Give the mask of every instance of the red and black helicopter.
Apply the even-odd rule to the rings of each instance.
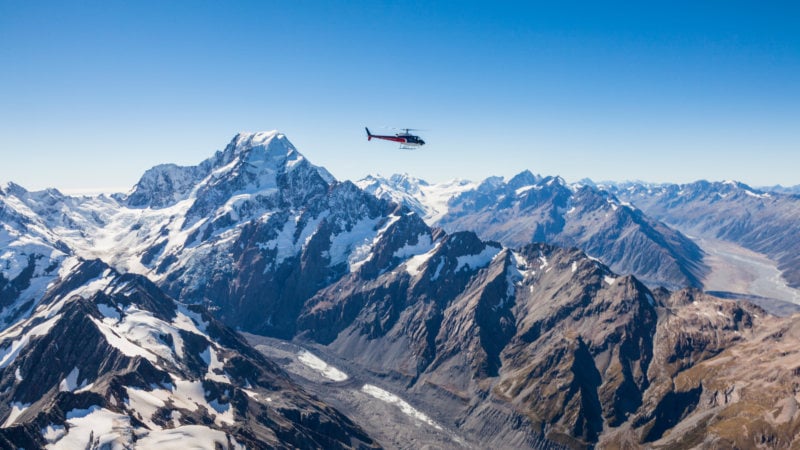
[[[390,135],[375,135],[370,132],[368,128],[365,128],[369,142],[373,138],[386,140],[400,143],[400,149],[415,149],[426,144],[419,136],[409,133],[414,130],[407,128],[401,130],[403,131],[392,136]]]

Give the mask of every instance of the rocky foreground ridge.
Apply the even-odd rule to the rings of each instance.
[[[0,446],[8,448],[131,448],[161,448],[179,441],[184,445],[214,448],[369,448],[378,446],[361,430],[340,413],[303,391],[278,367],[246,344],[241,337],[199,308],[176,303],[154,285],[139,275],[119,273],[98,260],[84,261],[71,257],[62,268],[63,276],[49,288],[30,316],[0,333],[0,415],[5,419],[0,431]]]

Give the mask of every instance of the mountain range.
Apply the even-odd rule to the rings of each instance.
[[[52,190],[31,192],[11,183],[0,188],[0,371],[0,443],[17,447],[157,447],[180,441],[201,447],[336,448],[551,448],[793,445],[800,418],[793,389],[798,372],[796,319],[773,316],[755,305],[718,298],[699,290],[709,269],[703,251],[692,239],[648,214],[648,207],[617,189],[567,184],[562,179],[523,172],[513,178],[431,185],[411,177],[371,178],[357,182],[339,181],[324,169],[311,164],[280,132],[240,133],[224,148],[196,166],[161,165],[148,170],[128,194],[74,198]]]
[[[368,177],[358,182],[362,189],[382,198],[391,199],[404,204],[426,219],[429,225],[441,227],[449,232],[472,230],[484,239],[495,240],[506,246],[515,247],[534,242],[546,242],[567,247],[577,247],[607,264],[617,272],[634,274],[649,285],[676,288],[688,286],[699,287],[708,268],[703,264],[703,252],[696,244],[679,232],[647,216],[630,204],[618,200],[613,194],[589,185],[569,185],[561,177],[541,177],[525,170],[507,181],[500,177],[491,177],[479,183],[458,182],[433,185],[406,175],[396,175],[389,178]]]
[[[674,184],[654,185],[640,184],[619,184],[612,188],[618,196],[634,202],[648,214],[692,235],[736,243],[748,249],[767,255],[775,261],[788,285],[800,289],[800,242],[797,238],[800,233],[800,197],[796,195],[757,190],[743,183],[732,181],[716,182],[699,181],[682,185]]]

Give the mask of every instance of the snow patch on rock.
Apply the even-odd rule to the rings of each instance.
[[[439,247],[440,243],[436,242],[438,243],[431,249],[428,252],[416,255],[408,259],[405,263],[405,269],[408,274],[412,276],[416,276],[420,271],[420,267],[424,264],[435,254]],[[438,278],[438,271],[437,274]]]
[[[502,249],[501,247],[496,247],[491,245],[487,245],[479,254],[465,255],[457,257],[457,265],[455,271],[455,273],[465,268],[476,269],[482,268],[486,266],[499,254]]]
[[[12,426],[16,420],[31,404],[29,403],[25,404],[20,402],[11,402],[11,411],[5,422],[3,423],[2,427],[5,428]]]
[[[59,391],[73,391],[78,388],[78,381],[79,369],[75,366],[71,372],[63,379],[59,385]]]

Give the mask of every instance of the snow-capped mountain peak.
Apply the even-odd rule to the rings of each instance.
[[[304,166],[317,173],[327,185],[336,181],[325,168],[313,166],[300,154],[283,133],[276,131],[252,133],[237,133],[224,150],[194,166],[178,166],[174,164],[158,165],[148,170],[122,202],[132,207],[164,208],[190,198],[202,197],[204,192],[223,188],[228,195],[237,192],[258,193],[267,193],[275,190],[278,176]]]
[[[226,151],[231,151],[233,155],[241,157],[244,162],[255,168],[274,169],[284,168],[290,170],[303,163],[307,164],[318,172],[327,183],[331,183],[336,180],[327,170],[321,167],[312,165],[294,146],[283,133],[274,130],[265,132],[240,132],[233,138]]]
[[[250,165],[255,169],[276,169],[284,165],[292,167],[305,159],[296,149],[283,134],[274,130],[267,132],[246,133],[242,131],[236,135],[225,150],[221,162],[223,168],[235,161],[240,161]]]
[[[272,131],[252,132],[240,132],[236,134],[231,143],[237,148],[243,149],[266,145],[275,139],[280,142],[283,142],[291,146],[284,134],[281,133],[276,130],[270,130]]]
[[[508,183],[509,187],[514,189],[518,189],[527,186],[534,185],[542,180],[541,176],[535,175],[528,170],[524,170],[510,179]]]

